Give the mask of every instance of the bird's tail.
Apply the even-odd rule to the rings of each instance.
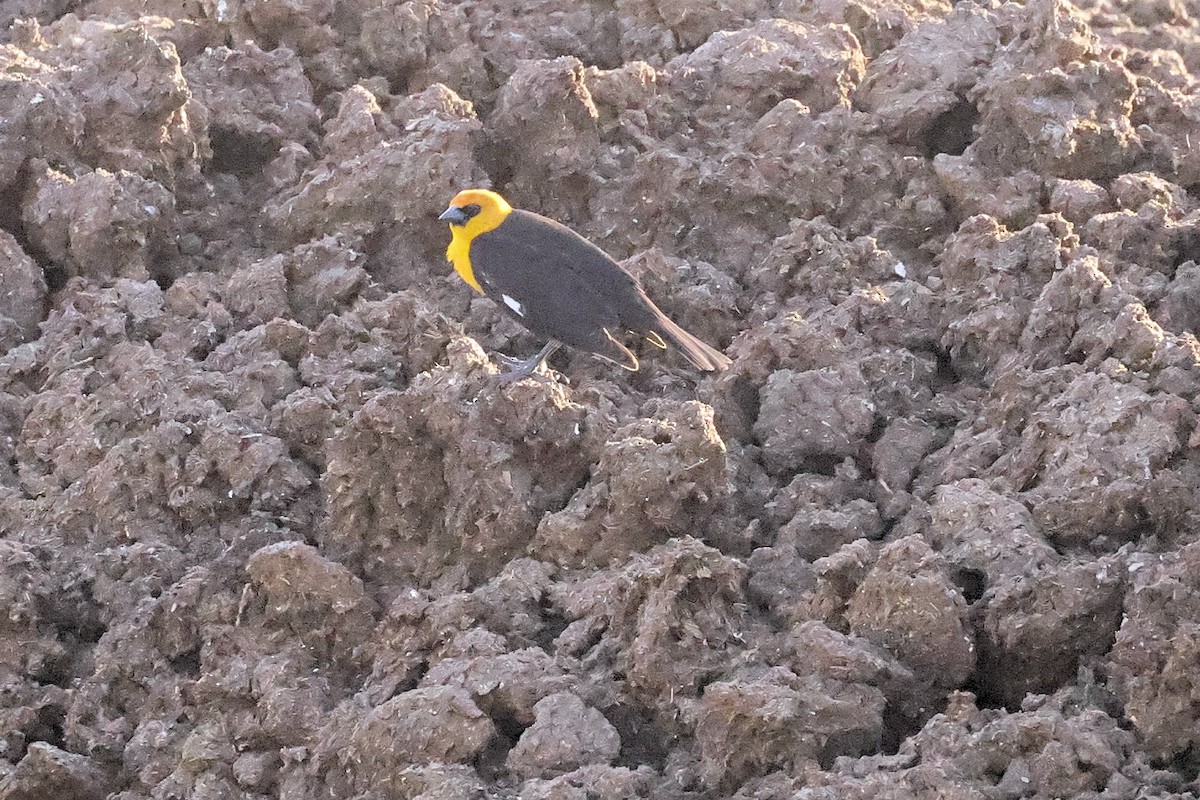
[[[731,365],[732,360],[719,351],[705,343],[676,324],[660,311],[656,318],[657,329],[654,333],[659,334],[682,352],[685,357],[698,369],[705,371],[723,371]]]

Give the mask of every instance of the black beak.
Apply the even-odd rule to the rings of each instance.
[[[463,225],[468,221],[469,217],[465,214],[461,208],[452,205],[445,210],[437,219],[449,222],[454,225]]]

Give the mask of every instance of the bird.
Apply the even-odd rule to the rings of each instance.
[[[507,383],[530,375],[563,344],[591,354],[630,371],[639,370],[639,359],[619,338],[626,330],[640,335],[662,350],[672,343],[697,370],[722,371],[731,365],[731,359],[678,326],[649,298],[639,281],[604,251],[568,227],[540,214],[513,208],[499,193],[474,187],[458,192],[438,219],[449,223],[451,238],[445,257],[468,286],[496,302],[506,313],[547,343],[534,355],[524,360],[502,355],[497,357],[507,369],[499,377]]]

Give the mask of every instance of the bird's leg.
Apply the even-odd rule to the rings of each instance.
[[[508,368],[499,375],[499,380],[503,383],[511,383],[533,374],[543,362],[561,346],[560,342],[550,339],[541,350],[533,356],[523,360],[497,353],[497,360]]]

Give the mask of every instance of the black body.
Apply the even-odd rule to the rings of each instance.
[[[624,330],[653,338],[660,336],[678,347],[696,367],[707,370],[724,369],[730,359],[676,326],[647,296],[637,280],[600,249],[562,224],[530,212],[515,209],[498,228],[475,237],[470,248],[473,273],[487,295],[533,333],[599,355],[632,370],[638,367],[637,359],[618,339]],[[520,314],[504,300],[505,294],[520,306]]]

